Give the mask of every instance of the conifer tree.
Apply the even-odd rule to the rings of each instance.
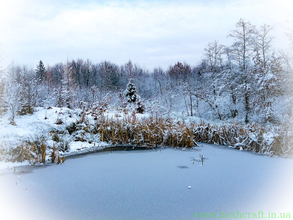
[[[133,81],[131,78],[129,82],[127,85],[127,87],[125,91],[124,92],[125,97],[127,98],[127,102],[130,103],[136,103],[138,102],[140,98],[136,91],[136,88],[134,84],[133,85]]]
[[[140,97],[137,93],[135,85],[134,86],[133,81],[134,80],[130,79],[126,89],[124,92],[125,97],[126,97],[128,103],[132,104],[136,104],[136,105],[135,109],[137,113],[139,113],[143,114],[145,110],[145,106],[144,105],[140,99]]]
[[[36,76],[39,82],[42,82],[44,80],[46,71],[45,67],[42,61],[40,59],[39,63],[36,68]]]

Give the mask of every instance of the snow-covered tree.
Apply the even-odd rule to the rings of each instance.
[[[6,111],[5,99],[5,80],[4,78],[0,78],[0,115]]]
[[[243,95],[245,115],[245,123],[249,123],[249,116],[251,108],[250,103],[250,92],[251,88],[250,84],[252,75],[251,61],[255,46],[255,37],[256,31],[255,27],[251,23],[241,19],[236,23],[236,29],[231,31],[228,37],[234,38],[234,42],[231,48],[231,51],[234,57],[234,62],[238,63],[238,72],[241,76],[240,89]]]
[[[59,65],[58,71],[60,74],[62,78],[61,79],[61,83],[59,87],[55,90],[55,94],[57,98],[57,103],[55,104],[59,107],[64,107],[72,108],[74,103],[75,89],[75,83],[74,83],[72,67],[70,66],[68,62],[67,61],[66,65]]]
[[[12,107],[16,110],[19,115],[33,114],[33,109],[36,105],[36,85],[35,74],[33,70],[25,66],[19,67],[21,66],[12,66],[9,71],[9,80],[8,78],[9,87],[12,87],[7,89],[12,90],[12,94],[17,94],[17,98],[12,97],[15,95],[13,95],[9,97],[15,101],[13,101],[14,103],[17,99],[18,104],[19,104],[17,108]],[[18,89],[12,89],[13,85],[17,88],[20,88]],[[10,94],[5,93],[8,95]]]
[[[127,85],[127,87],[124,92],[124,94],[126,98],[128,103],[136,103],[140,101],[140,97],[137,93],[135,85],[133,83],[133,79],[130,79]]]
[[[255,55],[253,59],[254,63],[253,77],[254,87],[252,87],[252,93],[254,93],[254,98],[252,102],[259,115],[260,113],[263,117],[265,122],[274,120],[272,105],[277,98],[282,94],[282,77],[283,72],[280,57],[276,57],[274,52],[271,48],[271,43],[273,39],[270,35],[270,31],[273,30],[271,26],[264,24],[260,28],[257,32],[255,40]]]
[[[283,57],[285,62],[286,66],[291,73],[293,74],[293,26],[289,27],[291,28],[287,28],[287,32],[286,33],[288,37],[289,41],[289,49],[287,53],[282,53],[286,56]]]
[[[171,79],[175,81],[177,85],[182,84],[180,83],[187,80],[187,79],[191,74],[191,68],[188,64],[184,63],[184,64],[180,62],[177,62],[174,66],[170,66],[168,71],[167,72],[169,75]]]
[[[46,74],[46,69],[42,61],[40,60],[38,65],[37,66],[35,72],[36,70],[36,76],[39,83],[43,82],[44,79]]]
[[[19,94],[20,96],[20,108],[18,112],[19,115],[33,114],[33,109],[35,106],[35,100],[36,96],[35,91],[35,84],[36,84],[33,78],[29,78],[31,79],[26,79],[20,84],[19,85],[21,86],[21,90]]]
[[[0,53],[0,115],[6,111],[5,100],[5,78],[6,78],[4,74],[4,70],[2,66],[1,65],[1,60],[2,62],[1,55]]]
[[[117,90],[117,88],[119,85],[119,70],[118,66],[112,63],[106,61],[102,63],[101,63],[99,67],[100,67],[100,70],[103,81],[104,87],[111,90]]]
[[[239,74],[237,74],[237,68],[235,68],[235,64],[233,62],[234,57],[230,47],[225,47],[223,50],[223,54],[226,58],[223,71],[222,71],[224,82],[225,80],[225,89],[228,95],[227,99],[228,99],[227,107],[229,108],[230,116],[230,117],[235,118],[237,117],[238,113],[238,111],[237,106],[239,97],[238,86],[241,80],[240,79]]]
[[[210,103],[214,103],[212,105],[213,109],[216,113],[220,120],[222,120],[222,115],[220,111],[220,107],[218,101],[219,92],[220,88],[219,89],[220,84],[223,84],[223,80],[221,76],[221,71],[223,68],[222,59],[222,55],[224,47],[224,46],[215,41],[216,42],[209,43],[205,49],[204,48],[205,52],[204,55],[207,61],[208,67],[208,72],[212,81],[211,86],[211,88],[207,89],[212,92],[211,94],[207,94],[207,98],[208,98],[213,101]]]
[[[284,70],[284,75],[285,81],[283,85],[285,96],[282,100],[286,102],[287,109],[286,113],[289,117],[288,121],[286,122],[290,124],[292,120],[293,114],[293,105],[292,107],[293,99],[293,50],[293,26],[291,26],[286,27],[286,33],[288,37],[289,41],[288,49],[280,51],[279,52],[282,58],[282,66]]]
[[[133,74],[134,70],[133,69],[133,65],[130,59],[129,62],[125,64],[124,69],[128,77],[133,78],[134,77]]]
[[[15,121],[15,117],[17,113],[17,112],[20,108],[21,104],[21,99],[20,95],[21,89],[21,85],[11,78],[10,77],[8,81],[6,81],[5,90],[5,102],[8,107],[9,113],[10,114],[9,121],[11,125],[16,125]]]

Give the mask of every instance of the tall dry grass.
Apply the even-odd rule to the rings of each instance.
[[[204,143],[221,145],[225,145],[233,148],[247,150],[270,156],[277,155],[288,156],[293,154],[293,135],[289,128],[285,131],[283,127],[266,126],[257,124],[247,125],[243,125],[234,123],[217,125],[213,125],[206,123],[185,123],[181,121],[176,121],[170,118],[165,119],[156,117],[150,117],[139,119],[133,114],[122,117],[107,117],[102,113],[95,116],[95,122],[94,126],[87,124],[85,114],[81,117],[80,123],[85,123],[87,127],[81,126],[68,127],[72,130],[70,134],[79,129],[92,134],[100,134],[100,140],[109,143],[114,146],[121,145],[131,145],[139,147],[154,148],[161,146],[191,148],[195,146],[199,146],[198,143]],[[51,162],[56,163],[63,163],[66,157],[60,157],[59,151],[55,146],[51,149],[45,145],[44,140],[24,141],[21,145],[11,150],[8,154],[11,155],[11,161],[17,161],[21,162],[28,159],[32,164],[39,163],[45,163],[47,154],[51,156]]]
[[[274,127],[267,127],[258,124],[244,125],[234,123],[218,125],[213,125],[206,123],[194,124],[196,123],[186,123],[169,119],[158,118],[150,117],[138,120],[134,115],[127,116],[122,119],[114,118],[110,118],[103,116],[99,117],[95,126],[95,131],[101,134],[101,140],[113,144],[111,145],[122,144],[130,144],[150,148],[154,148],[158,146],[166,146],[190,148],[198,145],[197,142],[221,145],[225,145],[233,148],[247,150],[271,156],[274,155],[287,155],[292,154],[292,134],[285,134]]]
[[[151,117],[139,120],[135,119],[137,118],[132,116],[130,117],[125,117],[121,120],[112,118],[100,117],[95,126],[95,132],[100,133],[101,137],[101,141],[109,142],[113,145],[118,144],[130,144],[150,148],[154,148],[159,145],[166,146],[183,147],[190,148],[197,144],[194,141],[194,136],[192,130],[187,126],[183,124],[177,124],[171,121],[172,120],[155,119]]]

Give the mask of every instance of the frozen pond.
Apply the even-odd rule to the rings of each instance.
[[[195,219],[194,213],[217,213],[219,218],[220,213],[257,213],[261,210],[266,215],[273,212],[279,213],[281,212],[293,214],[292,204],[293,192],[293,159],[270,158],[251,153],[203,144],[204,147],[184,151],[170,148],[159,150],[109,152],[92,154],[69,159],[62,165],[52,165],[32,168],[24,167],[17,168],[15,174],[13,169],[0,171],[0,219],[123,219],[127,220],[134,219]],[[203,167],[199,161],[200,153],[206,158]]]

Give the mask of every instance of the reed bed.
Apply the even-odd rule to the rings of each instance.
[[[135,114],[127,115],[123,117],[107,117],[102,113],[95,116],[94,124],[90,123],[86,118],[86,114],[82,114],[80,120],[67,127],[68,135],[72,136],[81,133],[82,137],[77,136],[71,139],[78,141],[91,141],[83,137],[87,133],[94,135],[99,134],[100,141],[109,143],[113,146],[124,145],[131,145],[135,147],[155,148],[159,146],[163,147],[166,146],[172,147],[191,148],[200,145],[197,143],[204,143],[229,146],[236,149],[253,151],[257,153],[270,156],[277,155],[287,156],[292,155],[293,149],[293,135],[289,126],[286,132],[280,127],[274,126],[266,127],[258,124],[250,125],[243,125],[234,123],[218,125],[213,125],[206,123],[194,124],[196,123],[186,123],[168,118],[167,119],[154,117],[149,117],[138,119]],[[63,151],[67,149],[61,146],[46,147],[44,140],[37,139],[33,141],[25,141],[20,145],[8,152],[7,155],[11,155],[10,161],[20,161],[28,160],[31,164],[40,163],[45,163],[47,154],[51,158],[51,162],[59,164],[64,162],[65,157],[60,157],[59,150]],[[59,137],[56,133],[52,138],[58,143]],[[70,147],[70,143],[66,144]]]
[[[172,122],[161,119],[155,119],[151,117],[144,119],[138,120],[134,117],[125,117],[121,120],[110,118],[101,117],[96,123],[95,128],[95,133],[100,133],[101,137],[101,141],[109,142],[113,145],[118,144],[129,144],[137,146],[142,146],[150,148],[154,148],[160,145],[164,146],[183,147],[190,148],[196,145],[193,133],[191,129],[185,125]]]
[[[46,156],[50,154],[52,164],[53,163],[55,163],[59,164],[64,163],[65,159],[65,157],[64,156],[60,156],[59,152],[55,146],[51,149],[45,144],[44,140],[40,141],[42,142],[36,141],[33,142],[29,141],[25,141],[19,146],[18,146],[5,154],[7,154],[11,156],[5,160],[15,162],[20,162],[29,161],[30,164],[37,164],[41,163],[45,164],[46,162]],[[51,151],[51,153],[49,154],[47,153]]]
[[[251,125],[232,124],[212,125],[204,123],[197,124],[193,123],[188,123],[188,124],[170,119],[157,118],[151,117],[138,120],[135,115],[125,117],[122,119],[109,118],[102,116],[96,121],[95,132],[100,133],[102,138],[100,139],[113,145],[122,144],[128,144],[150,148],[155,148],[158,146],[166,146],[187,148],[191,148],[198,145],[197,142],[212,144],[223,145],[242,150],[247,150],[270,156],[275,155],[287,155],[292,154],[292,134],[285,134],[273,127],[266,127],[262,125],[255,124]]]

